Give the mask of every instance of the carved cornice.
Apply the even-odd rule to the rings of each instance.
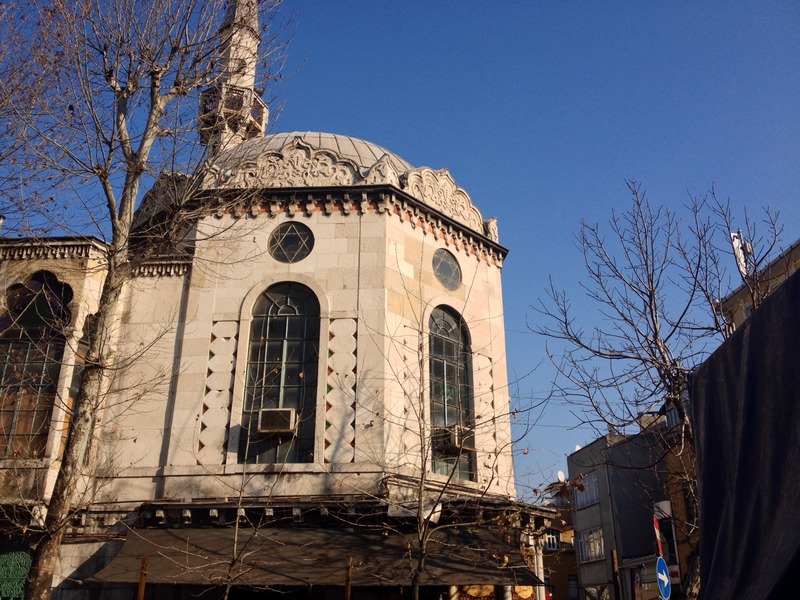
[[[428,205],[409,195],[384,189],[372,189],[360,191],[355,187],[348,190],[306,190],[300,198],[296,190],[288,190],[283,194],[276,192],[264,197],[250,196],[247,202],[226,202],[220,198],[217,205],[209,208],[211,214],[219,218],[229,215],[235,218],[253,218],[265,212],[270,218],[282,214],[297,218],[319,212],[326,215],[337,214],[348,215],[352,213],[363,214],[369,211],[392,218],[397,218],[406,225],[445,243],[450,249],[501,268],[507,250],[489,235],[481,235],[440,211],[435,211]],[[491,228],[492,219],[486,222],[487,228]]]
[[[191,265],[191,260],[183,259],[161,259],[148,261],[138,266],[134,270],[134,276],[141,277],[166,277],[181,276],[189,272]]]
[[[75,259],[86,259],[92,257],[93,252],[99,252],[100,249],[96,243],[88,242],[65,242],[42,240],[35,242],[0,244],[0,260],[52,260]]]
[[[428,205],[440,211],[476,231],[483,232],[483,220],[481,214],[472,202],[466,191],[457,186],[448,169],[435,171],[427,167],[422,167],[406,173],[403,189]]]
[[[362,179],[357,166],[354,162],[341,158],[329,151],[316,149],[299,138],[295,138],[280,150],[267,152],[251,159],[244,159],[232,169],[224,166],[217,168],[212,166],[210,186],[223,188],[308,187],[329,185],[342,186],[354,185]]]
[[[278,150],[269,150],[259,154],[238,154],[234,151],[209,167],[209,174],[204,185],[205,189],[246,189],[324,187],[347,187],[365,185],[388,185],[403,191],[475,232],[498,242],[496,223],[485,222],[466,191],[458,186],[447,169],[436,171],[427,167],[422,167],[403,172],[389,154],[385,154],[366,171],[362,171],[359,165],[329,149],[318,149],[299,137],[295,137]]]
[[[105,249],[101,241],[66,241],[54,238],[31,241],[4,240],[0,241],[0,260],[16,260],[20,261],[43,260],[95,259],[100,260],[104,259],[103,253]],[[134,268],[133,272],[134,276],[144,277],[165,276],[179,276],[185,274],[191,267],[191,259],[166,257],[149,260]]]
[[[387,184],[400,188],[400,180],[397,172],[392,164],[388,155],[384,154],[370,169],[363,181],[366,184]]]

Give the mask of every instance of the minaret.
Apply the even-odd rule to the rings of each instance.
[[[216,83],[201,93],[199,123],[201,143],[208,146],[211,154],[230,148],[248,139],[263,136],[268,118],[268,108],[255,89],[255,79],[260,39],[258,0],[229,0],[227,13],[220,32],[221,47],[220,52],[221,71]]]

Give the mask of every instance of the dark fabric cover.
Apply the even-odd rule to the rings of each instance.
[[[798,597],[800,586],[799,550],[800,546],[800,272],[797,272],[772,294],[762,306],[696,371],[691,384],[691,396],[699,469],[701,524],[701,599],[755,598],[764,599]]]
[[[348,559],[352,559],[352,586],[408,586],[411,581],[410,575],[413,563],[409,556],[409,548],[416,548],[415,536],[385,535],[379,530],[343,528],[264,528],[257,530],[243,528],[238,531],[238,546],[241,562],[231,570],[233,581],[238,585],[269,586],[345,586]],[[90,580],[108,582],[139,582],[142,555],[147,555],[147,583],[212,585],[224,582],[231,560],[236,532],[233,528],[211,529],[132,529],[120,553]],[[481,583],[497,585],[536,585],[540,583],[524,564],[519,549],[519,532],[513,529],[467,528],[446,528],[436,534],[430,544],[421,585],[459,585]]]

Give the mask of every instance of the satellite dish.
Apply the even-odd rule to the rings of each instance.
[[[557,477],[559,482],[563,483],[565,480],[565,475],[563,471],[559,470],[557,473]]]
[[[581,448],[581,446],[576,444],[575,449],[576,452],[580,450]]]

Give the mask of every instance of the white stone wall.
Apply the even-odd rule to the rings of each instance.
[[[119,396],[104,428],[114,474],[109,501],[138,500],[161,496],[176,498],[233,496],[243,488],[254,495],[287,494],[292,495],[360,493],[378,494],[381,477],[398,473],[419,477],[423,456],[428,453],[428,320],[434,307],[445,304],[463,316],[472,339],[478,476],[476,482],[457,482],[461,490],[514,496],[502,303],[499,266],[463,247],[462,243],[392,212],[334,210],[328,214],[319,207],[289,215],[286,211],[262,212],[254,217],[208,217],[199,225],[195,263],[188,277],[142,278],[133,285],[126,322],[125,347],[130,354],[154,339],[145,360],[120,377]],[[315,462],[309,464],[237,465],[238,441],[252,305],[271,284],[293,280],[312,288],[321,303],[321,332],[317,398]],[[267,252],[269,236],[276,226],[292,218],[310,227],[316,240],[311,255],[291,265],[278,262]],[[447,248],[458,260],[464,277],[456,291],[447,291],[433,274],[432,259],[436,248]],[[131,393],[145,381],[152,381],[152,390]],[[155,472],[161,464],[166,479],[160,484]],[[426,475],[434,485],[440,478],[425,468]]]

